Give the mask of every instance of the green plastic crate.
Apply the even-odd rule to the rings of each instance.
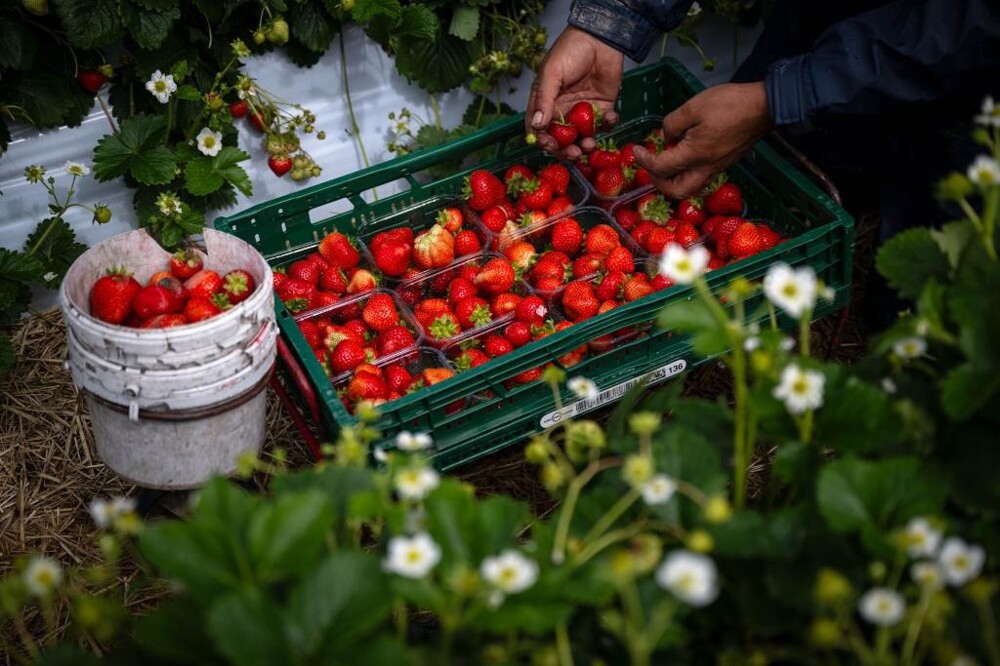
[[[585,376],[595,381],[602,392],[596,400],[576,401],[566,391],[563,410],[557,410],[549,387],[538,382],[507,389],[503,382],[519,373],[554,360],[587,341],[622,328],[650,322],[667,302],[693,298],[692,288],[679,285],[589,319],[437,385],[383,405],[377,426],[388,444],[400,430],[431,432],[436,442],[436,465],[447,470],[514,443],[571,415],[581,414],[619,399],[627,389],[648,375],[652,384],[664,381],[707,360],[696,356],[686,336],[655,328],[598,356],[589,357],[569,370],[570,376]],[[213,225],[254,245],[274,266],[309,251],[330,230],[354,232],[398,225],[425,201],[459,194],[464,176],[476,168],[498,169],[521,160],[541,160],[539,150],[524,145],[522,115],[491,125],[474,134],[436,148],[419,151],[216,220]],[[740,163],[729,169],[730,178],[740,185],[753,216],[766,219],[789,239],[775,248],[707,274],[712,288],[722,287],[737,274],[760,280],[773,262],[780,260],[795,266],[810,265],[837,296],[833,302],[820,302],[814,315],[820,317],[846,305],[849,299],[854,235],[854,219],[765,143],[760,143]],[[626,74],[619,103],[622,121],[667,113],[704,88],[678,61],[669,58]],[[354,424],[284,305],[276,299],[277,320],[297,373],[303,400],[311,403],[322,436],[333,438],[340,427]],[[422,172],[443,162],[458,162],[475,153],[481,161],[446,178],[430,182]],[[345,199],[351,210],[312,222],[309,211]],[[369,201],[371,189],[402,180],[410,189],[398,194]],[[469,396],[478,396],[457,412],[449,406]]]

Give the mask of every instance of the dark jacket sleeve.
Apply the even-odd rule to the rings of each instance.
[[[574,0],[568,21],[570,25],[585,31],[618,50],[637,62],[644,60],[661,32],[672,30],[680,24],[694,0]]]
[[[940,100],[969,83],[970,77],[996,75],[1000,64],[1000,3],[995,0],[899,0],[837,23],[822,34],[810,52],[775,62],[769,69],[765,81],[772,118],[777,125],[797,124],[825,114],[872,115],[895,111],[907,104]]]

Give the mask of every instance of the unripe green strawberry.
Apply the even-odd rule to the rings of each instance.
[[[104,224],[110,221],[112,217],[112,212],[106,205],[99,205],[94,208],[94,212],[93,221],[99,224]]]
[[[287,43],[290,35],[289,31],[289,27],[286,21],[282,18],[278,18],[273,21],[270,28],[267,33],[267,40],[279,46]]]
[[[253,33],[253,40],[256,45],[261,45],[265,42],[267,38],[265,34],[262,30],[258,30]]]

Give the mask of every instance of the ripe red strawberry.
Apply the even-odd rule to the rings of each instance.
[[[758,224],[757,228],[761,241],[761,249],[764,250],[770,249],[775,246],[783,240],[781,235],[777,232],[764,224]]]
[[[346,294],[351,294],[360,293],[374,289],[379,285],[379,279],[372,273],[365,269],[356,269],[350,277],[346,290]]]
[[[632,167],[635,163],[634,149],[637,144],[633,142],[627,142],[620,148],[621,158],[621,165],[627,167]]]
[[[689,222],[681,222],[674,230],[675,242],[686,248],[690,247],[696,243],[702,238],[693,225]]]
[[[637,187],[642,187],[650,185],[652,181],[651,175],[649,171],[643,167],[639,167],[635,169],[634,182]]]
[[[441,315],[451,313],[450,304],[445,299],[437,298],[428,298],[416,303],[413,309],[415,318],[425,328],[429,328],[432,322]]]
[[[340,232],[332,232],[322,239],[318,247],[318,251],[328,264],[345,270],[357,266],[360,260],[360,254],[351,238]]]
[[[566,280],[554,277],[543,277],[534,282],[533,285],[536,291],[541,294],[548,295],[558,290],[565,284]]]
[[[158,285],[169,290],[182,306],[188,295],[181,281],[170,273],[166,272],[159,272],[153,276],[148,284],[153,285]]]
[[[516,320],[527,324],[530,326],[538,326],[543,325],[548,314],[548,309],[544,301],[536,295],[530,295],[521,299],[517,304],[514,310]]]
[[[545,214],[546,218],[550,218],[572,210],[574,207],[573,201],[565,196],[556,196],[546,209]]]
[[[450,286],[451,281],[455,279],[458,275],[455,270],[448,270],[435,273],[428,281],[424,281],[425,288],[431,293],[436,296],[445,294]]]
[[[601,114],[598,108],[594,104],[584,101],[580,101],[575,104],[565,116],[566,120],[576,128],[580,137],[591,137],[595,134],[601,118]]]
[[[515,271],[510,261],[504,258],[496,257],[486,262],[475,277],[474,282],[478,288],[489,294],[497,294],[501,292],[508,291],[513,287],[515,279]]]
[[[445,368],[426,368],[421,371],[420,378],[426,386],[432,386],[448,379],[454,376],[454,372],[452,370]]]
[[[375,266],[384,274],[391,277],[398,277],[405,273],[410,266],[411,254],[411,246],[402,241],[389,239],[378,244],[377,248],[372,249]]]
[[[751,222],[745,222],[729,235],[727,242],[727,250],[734,260],[743,259],[759,252],[763,249],[763,246],[760,235],[755,224]]]
[[[515,385],[523,385],[540,379],[543,371],[542,367],[535,367],[520,373],[519,373],[511,378],[511,383]]]
[[[419,268],[426,269],[442,267],[452,262],[455,257],[454,237],[442,226],[435,224],[429,229],[420,233],[415,236],[412,257],[414,265]]]
[[[600,141],[588,157],[589,164],[595,169],[599,171],[604,169],[624,166],[622,162],[622,156],[612,139],[609,139]]]
[[[719,215],[740,215],[743,211],[743,201],[740,189],[735,183],[729,182],[722,182],[718,187],[703,197],[705,208],[711,213]]]
[[[389,293],[378,293],[371,296],[364,306],[362,313],[362,319],[371,329],[377,332],[381,332],[399,324],[400,316],[393,298]]]
[[[457,207],[448,207],[438,212],[435,219],[436,223],[452,234],[456,234],[463,227],[464,221],[464,215],[461,209]]]
[[[585,246],[587,254],[595,254],[602,258],[606,257],[611,250],[621,245],[620,239],[615,229],[608,224],[600,223],[588,230],[585,241]]]
[[[365,373],[356,373],[347,384],[346,393],[348,400],[354,403],[364,400],[371,401],[384,400],[388,397],[389,391],[385,382],[379,377],[371,373],[363,372]]]
[[[507,339],[501,335],[492,334],[485,337],[483,344],[483,350],[489,357],[494,358],[514,351],[514,345]]]
[[[105,275],[99,278],[92,287],[90,294],[91,315],[103,321],[113,324],[120,324],[125,321],[131,311],[132,300],[142,287],[124,268],[117,267],[107,271]]]
[[[391,392],[405,393],[413,381],[413,377],[409,371],[401,365],[395,364],[390,364],[384,368],[385,381],[388,387]]]
[[[621,297],[622,288],[626,280],[626,276],[624,272],[620,271],[610,271],[602,277],[596,288],[595,293],[596,297],[601,301],[614,301]]]
[[[547,131],[554,139],[559,147],[563,148],[575,142],[579,134],[579,132],[575,125],[564,120],[553,120],[548,127]]]
[[[603,258],[596,254],[586,253],[574,260],[572,264],[572,275],[574,279],[579,279],[584,278],[597,272],[603,266]]]
[[[621,208],[615,211],[614,216],[617,223],[626,231],[631,231],[640,221],[640,217],[638,212],[631,208]]]
[[[533,284],[541,280],[548,280],[555,279],[561,282],[567,273],[566,266],[560,258],[546,253],[535,264],[529,272],[529,278]]]
[[[77,76],[77,80],[80,85],[89,92],[95,94],[100,90],[107,81],[107,77],[99,71],[95,70],[81,70]]]
[[[317,286],[319,282],[322,271],[314,262],[306,259],[302,259],[294,262],[287,267],[287,273],[288,277],[297,279],[310,284]]]
[[[454,314],[462,328],[466,330],[482,326],[492,321],[492,316],[488,302],[480,297],[474,296],[460,301],[455,305]]]
[[[567,193],[571,179],[569,170],[564,164],[557,162],[552,162],[539,170],[537,176],[541,180],[548,182],[557,196],[561,196]]]
[[[173,314],[165,314],[157,315],[141,323],[140,328],[148,329],[155,328],[167,328],[186,325],[190,323],[185,315],[178,313]]]
[[[415,339],[411,331],[404,326],[400,325],[393,325],[378,334],[375,339],[376,348],[381,356],[386,356],[411,346],[415,343]]]
[[[490,309],[495,319],[515,311],[518,306],[523,299],[520,295],[509,292],[504,292],[495,296],[491,303]]]
[[[446,340],[455,336],[462,331],[461,326],[455,315],[449,312],[438,315],[425,330],[429,337],[435,340]]]
[[[263,133],[269,124],[268,118],[260,111],[250,113],[247,117],[249,122],[258,132]]]
[[[695,226],[701,225],[705,218],[705,213],[701,199],[696,198],[689,198],[683,200],[678,204],[677,217],[681,222],[688,222]]]
[[[230,103],[229,107],[232,118],[237,119],[246,116],[250,106],[246,100],[238,100]]]
[[[727,243],[729,236],[745,221],[739,217],[727,217],[718,222],[715,226],[712,232],[712,238],[716,246],[716,250],[720,257],[724,259],[730,257],[727,247]]]
[[[460,373],[487,363],[491,358],[484,352],[477,348],[471,348],[462,351],[460,355],[453,359],[454,363]]]
[[[480,216],[480,220],[485,227],[494,233],[499,233],[504,227],[509,217],[507,212],[502,206],[493,206],[483,211]]]
[[[634,258],[631,251],[627,248],[623,246],[619,246],[612,249],[608,254],[604,262],[605,270],[612,271],[631,272],[635,270]]]
[[[332,266],[322,272],[318,285],[320,290],[336,294],[344,294],[347,288],[347,279],[343,270]]]
[[[379,247],[384,243],[388,241],[393,241],[403,243],[412,249],[414,238],[414,231],[409,227],[404,226],[377,233],[371,239],[369,243],[369,248],[373,254],[377,252]]]
[[[192,276],[203,268],[203,261],[201,255],[197,252],[191,249],[179,250],[172,255],[169,261],[169,266],[170,272],[180,280],[186,280]]]
[[[273,155],[268,158],[267,164],[274,174],[278,177],[282,177],[292,169],[293,161],[286,155]]]
[[[671,279],[665,275],[661,274],[658,274],[652,278],[650,282],[650,286],[657,291],[673,286],[673,283]]]
[[[593,181],[594,188],[597,194],[604,198],[613,198],[618,196],[626,188],[627,176],[620,167],[611,167],[598,170],[594,176]]]
[[[577,280],[567,285],[562,295],[562,309],[570,320],[578,322],[593,316],[597,313],[599,302],[594,292],[593,285],[588,281]]]
[[[362,363],[369,360],[364,348],[359,342],[353,339],[346,339],[337,344],[331,354],[331,365],[335,375],[353,370]]]
[[[535,178],[535,174],[531,168],[523,164],[516,164],[507,168],[503,177],[504,184],[506,185],[508,193],[517,192],[521,182],[530,180]]]
[[[307,319],[298,322],[298,327],[308,345],[312,348],[318,348],[322,346],[322,338],[320,332],[319,326],[315,320]]]
[[[132,298],[132,311],[139,320],[143,322],[157,315],[174,314],[180,312],[184,304],[182,300],[178,299],[172,291],[160,285],[147,285],[139,289]]]
[[[650,283],[639,279],[632,278],[626,281],[623,288],[623,295],[626,302],[631,302],[643,297],[656,291]]]
[[[454,252],[457,257],[471,255],[480,252],[482,248],[479,236],[473,231],[469,229],[463,229],[456,234],[454,241]]]
[[[241,269],[236,269],[227,273],[222,279],[222,290],[227,296],[231,304],[234,305],[244,300],[254,292],[256,285],[254,278],[248,271]]]
[[[406,283],[396,287],[395,290],[397,294],[404,303],[412,308],[422,297],[423,295],[421,287],[419,283]]]
[[[521,321],[514,321],[504,328],[503,334],[506,339],[511,342],[515,348],[520,347],[530,342],[532,338],[530,325]]]
[[[193,296],[188,299],[183,311],[183,314],[190,323],[194,323],[208,319],[221,313],[221,309],[216,304],[210,297],[198,296]]]
[[[712,236],[714,229],[719,222],[725,219],[725,216],[720,216],[714,215],[707,218],[703,223],[701,229],[702,234],[706,236]]]
[[[332,292],[317,290],[315,297],[313,300],[313,308],[319,309],[334,305],[340,302],[341,296]]]
[[[650,220],[659,224],[664,224],[670,219],[672,212],[672,208],[663,195],[658,192],[650,192],[639,197],[636,203],[636,209],[641,220]]]
[[[569,217],[558,220],[551,226],[551,235],[550,240],[553,248],[570,256],[574,256],[579,250],[584,238],[584,234],[580,224],[575,218]]]
[[[315,286],[294,278],[286,278],[277,290],[278,297],[285,304],[288,309],[294,313],[305,311],[314,308],[317,291]]]
[[[549,206],[555,194],[553,187],[549,181],[542,179],[531,179],[533,180],[522,181],[516,207],[518,212],[543,211]]]
[[[277,269],[272,269],[272,280],[273,288],[276,292],[283,282],[287,279],[287,275],[284,268]]]
[[[670,244],[675,242],[675,236],[673,232],[664,227],[657,227],[649,231],[646,237],[644,247],[649,253],[656,255],[662,253],[665,247]]]
[[[222,278],[214,271],[210,269],[202,269],[186,280],[184,286],[190,296],[199,296],[207,298],[220,291],[222,287]]]
[[[503,182],[489,171],[480,169],[472,172],[466,179],[463,190],[463,196],[468,200],[470,208],[478,213],[502,202],[506,196],[506,188]]]
[[[447,293],[448,302],[453,305],[463,300],[476,296],[478,292],[477,287],[469,280],[461,277],[457,277],[452,280],[448,286]]]

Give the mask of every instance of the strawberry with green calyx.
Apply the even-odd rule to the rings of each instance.
[[[457,207],[448,207],[438,212],[435,218],[435,222],[453,235],[458,233],[462,229],[464,222],[464,216],[461,209]]]
[[[531,168],[523,164],[516,164],[506,169],[503,179],[505,186],[506,184],[508,194],[512,196],[516,196],[521,192],[521,188],[525,182],[535,179],[535,175]]]
[[[436,224],[429,229],[420,233],[415,237],[412,255],[413,262],[419,268],[426,269],[443,267],[454,261],[455,255],[454,238],[442,225]]]
[[[492,334],[485,337],[483,344],[483,350],[485,354],[492,358],[498,357],[514,351],[514,345],[502,335]]]
[[[549,181],[541,179],[533,179],[522,181],[517,201],[517,212],[544,211],[551,202],[555,194],[553,187]]]
[[[513,287],[516,277],[514,268],[508,259],[496,257],[487,261],[480,270],[473,281],[478,288],[489,294],[497,294],[501,292],[508,291]]]
[[[358,269],[353,271],[349,280],[346,290],[346,294],[353,294],[366,292],[377,288],[380,282],[380,277],[374,273],[365,269]]]
[[[596,104],[584,101],[578,101],[565,116],[566,120],[576,128],[580,137],[585,138],[594,136],[601,121],[602,115]]]
[[[256,287],[255,281],[252,275],[247,271],[243,269],[236,269],[225,274],[222,279],[222,290],[228,298],[229,302],[234,305],[243,301],[253,293]]]
[[[568,284],[562,294],[562,303],[563,311],[570,320],[577,322],[593,316],[597,313],[599,302],[594,291],[593,285],[586,281],[578,280]]]
[[[453,360],[458,371],[463,372],[487,363],[491,358],[478,348],[469,348],[463,350],[459,356]]]
[[[360,260],[360,254],[352,238],[341,232],[331,232],[322,239],[318,247],[318,251],[328,264],[345,270],[357,266]]]
[[[334,294],[341,295],[345,293],[348,285],[347,277],[343,270],[335,267],[329,267],[322,272],[318,285],[320,290]]]
[[[504,201],[506,197],[506,186],[497,176],[486,170],[480,169],[474,171],[466,177],[463,189],[463,196],[468,202],[471,209],[477,212],[481,212]]]
[[[108,206],[99,204],[94,207],[93,212],[93,222],[97,224],[107,224],[112,218],[112,212]]]
[[[608,167],[610,168],[601,169],[596,172],[593,178],[593,185],[595,190],[598,195],[604,198],[613,198],[618,196],[627,188],[634,177],[634,170],[629,168],[615,167]]]
[[[696,227],[702,224],[705,219],[705,211],[703,201],[697,197],[690,197],[679,202],[676,215],[677,219],[683,222],[688,222]]]
[[[608,138],[600,140],[596,143],[596,147],[590,153],[588,157],[589,163],[594,169],[599,170],[624,166],[621,152],[613,139]]]
[[[307,310],[313,307],[317,291],[316,286],[295,278],[286,278],[276,290],[276,292],[279,298],[291,312],[295,313]]]
[[[385,382],[391,392],[405,393],[409,388],[413,381],[413,377],[407,369],[397,364],[389,364],[384,370]]]
[[[187,291],[192,297],[197,296],[208,298],[222,289],[222,278],[214,270],[202,268],[184,282],[184,286]]]
[[[741,191],[738,185],[727,181],[726,173],[721,173],[709,187],[707,191],[702,197],[706,210],[710,213],[718,215],[740,215],[743,211],[743,200]]]
[[[376,348],[381,356],[386,356],[407,348],[411,346],[416,342],[412,332],[404,326],[400,325],[394,325],[376,335],[375,342]]]
[[[530,242],[524,241],[518,241],[508,245],[503,249],[503,253],[514,269],[522,273],[526,272],[534,264],[538,257],[536,249]],[[508,289],[502,289],[499,291],[505,291]]]
[[[574,217],[566,217],[555,222],[551,228],[550,241],[553,249],[565,253],[566,255],[573,256],[579,251],[584,239],[584,232],[579,222]]]
[[[460,324],[455,316],[449,312],[445,312],[434,319],[428,327],[427,331],[431,338],[437,340],[444,340],[449,339],[457,335],[461,330]]]
[[[579,131],[575,125],[563,118],[558,120],[553,120],[546,131],[552,136],[559,148],[564,148],[574,143],[577,139],[579,135]]]
[[[601,277],[597,284],[595,291],[596,296],[601,302],[609,301],[613,301],[621,298],[622,293],[622,289],[626,281],[626,276],[624,272],[620,271],[610,271]]]
[[[600,255],[589,253],[585,253],[575,259],[571,266],[571,276],[578,279],[584,278],[595,273],[601,269],[603,265],[603,259]]]
[[[429,328],[433,321],[442,315],[451,314],[451,308],[447,300],[440,298],[428,298],[416,303],[413,307],[414,315],[419,323],[425,328]]]
[[[276,176],[280,178],[290,171],[293,165],[293,161],[286,155],[281,154],[279,155],[272,155],[269,157],[267,162],[269,167]]]
[[[216,304],[211,297],[197,296],[193,296],[188,299],[183,311],[183,314],[189,322],[193,323],[205,320],[213,317],[219,315],[222,311]]]
[[[565,195],[568,191],[571,178],[569,170],[564,164],[557,162],[553,162],[540,169],[537,174],[538,178],[549,183],[557,197]]]
[[[636,210],[641,220],[649,220],[661,225],[666,224],[673,212],[672,207],[662,194],[658,192],[650,192],[639,197],[636,203]]]
[[[122,324],[130,315],[133,298],[143,288],[124,267],[118,266],[107,270],[105,275],[101,276],[92,286],[90,294],[90,301],[91,315],[105,322],[113,324]]]
[[[473,296],[460,301],[455,305],[454,314],[459,323],[464,330],[476,328],[488,324],[493,320],[490,310],[489,303],[484,299],[477,296]]]
[[[169,263],[169,270],[173,275],[182,280],[186,280],[198,272],[203,269],[203,261],[201,255],[192,249],[184,249],[176,251],[170,258]]]
[[[330,362],[334,373],[338,374],[351,371],[363,363],[370,360],[363,346],[357,341],[353,339],[345,339],[336,346],[331,353]]]
[[[220,309],[220,311],[225,311],[231,309],[233,306],[227,294],[223,292],[219,292],[212,295],[210,299],[214,305]]]
[[[535,295],[530,295],[521,299],[517,304],[514,311],[516,320],[527,324],[532,327],[543,325],[548,314],[548,309],[543,299]]]

